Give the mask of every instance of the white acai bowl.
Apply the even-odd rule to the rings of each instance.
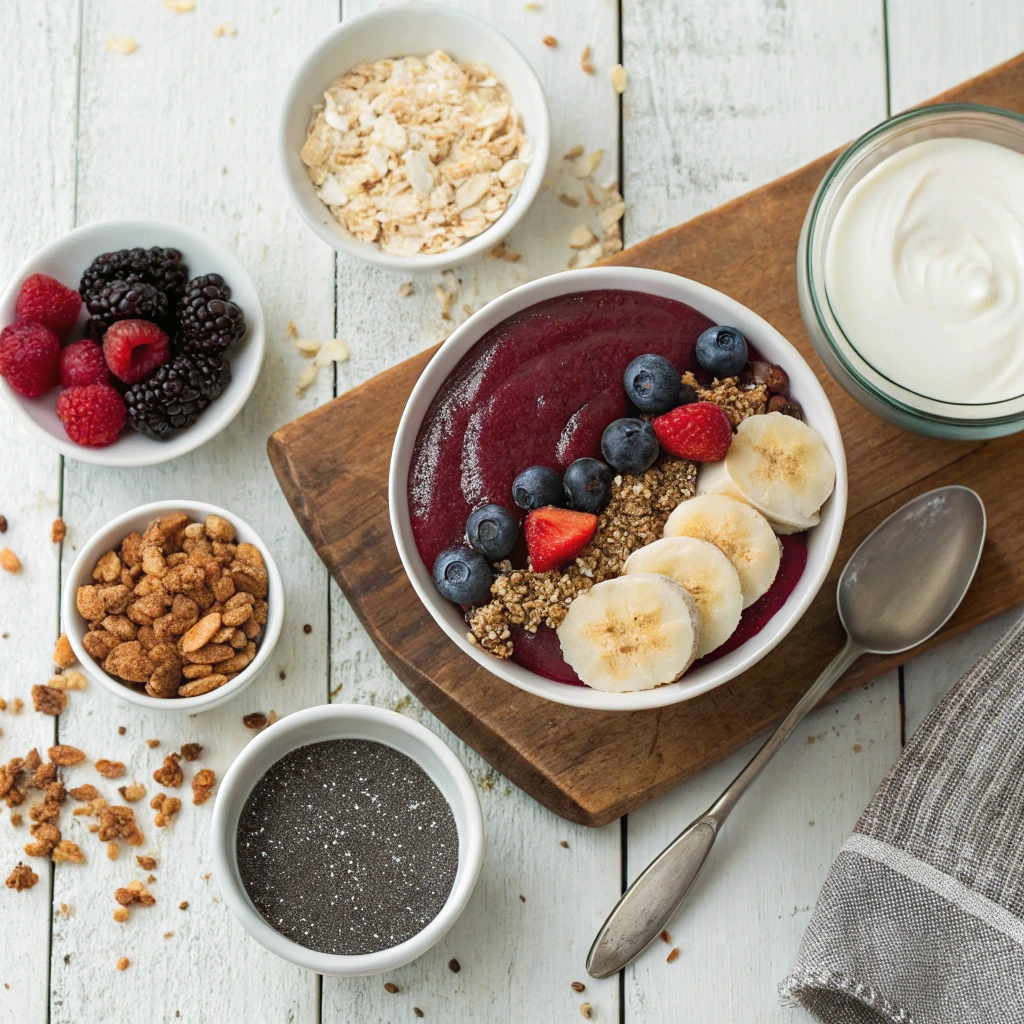
[[[637,268],[607,267],[565,272],[525,284],[490,302],[456,329],[430,361],[410,395],[398,428],[390,466],[389,485],[390,518],[395,542],[412,586],[428,612],[460,650],[498,677],[529,692],[558,703],[590,709],[632,711],[674,704],[715,688],[748,669],[779,644],[806,611],[823,582],[836,554],[846,514],[847,484],[845,455],[839,428],[829,402],[813,371],[792,345],[767,322],[740,303],[705,285],[668,273]],[[715,661],[691,670],[675,682],[639,692],[611,693],[549,680],[509,660],[498,660],[467,640],[468,627],[460,609],[440,595],[417,549],[410,522],[407,483],[416,437],[431,401],[460,359],[491,329],[509,317],[537,303],[563,295],[602,289],[622,289],[654,295],[688,304],[714,322],[737,327],[765,359],[782,367],[789,376],[791,396],[802,406],[806,422],[821,434],[837,466],[835,490],[822,509],[820,524],[808,532],[806,568],[793,592],[764,628],[744,644]]]

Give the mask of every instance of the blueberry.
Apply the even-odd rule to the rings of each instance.
[[[599,460],[591,458],[582,458],[571,463],[564,473],[563,484],[565,496],[569,508],[580,511],[597,514],[604,510],[611,498],[612,476],[609,466]]]
[[[518,536],[519,524],[517,517],[501,505],[487,504],[474,510],[467,519],[466,533],[470,545],[490,560],[497,561],[507,557],[515,545]]]
[[[699,337],[696,344],[695,353],[698,364],[717,378],[722,379],[739,375],[745,367],[748,357],[747,341],[737,329],[727,326],[717,326],[705,330]]]
[[[640,412],[659,414],[666,412],[677,405],[680,386],[680,374],[668,359],[658,354],[643,354],[632,360],[626,369],[623,380],[626,395]]]
[[[453,547],[441,552],[435,561],[433,569],[433,579],[438,590],[445,598],[459,604],[472,606],[489,600],[493,574],[487,560],[479,552],[467,547]]]
[[[651,424],[640,419],[622,418],[614,421],[606,428],[602,436],[601,445],[602,454],[611,467],[619,474],[640,474],[651,466],[659,454],[659,444]]]
[[[563,495],[562,481],[557,471],[547,466],[535,465],[524,470],[516,476],[512,486],[512,494],[516,505],[528,511],[545,506],[562,506],[564,502]]]

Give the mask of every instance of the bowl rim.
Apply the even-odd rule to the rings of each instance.
[[[484,824],[478,796],[469,772],[445,741],[421,723],[389,709],[352,703],[318,705],[289,714],[258,734],[236,757],[218,786],[211,826],[213,861],[220,890],[235,918],[252,938],[280,957],[306,969],[333,976],[361,976],[384,973],[413,961],[437,943],[458,920],[470,900],[481,870],[484,851]],[[385,743],[409,757],[430,775],[426,766],[412,753],[370,733],[365,723],[373,723],[392,733],[403,733],[424,744],[437,759],[459,797],[459,808],[451,805],[459,828],[460,861],[465,850],[464,864],[440,913],[419,932],[398,945],[368,954],[330,954],[306,948],[276,931],[253,906],[239,877],[234,851],[236,820],[228,807],[244,789],[245,799],[266,770],[256,773],[256,765],[267,746],[288,735],[298,733],[314,722],[322,733],[319,739],[304,739],[289,746],[289,752],[310,743],[339,738],[359,738]]]
[[[225,429],[236,417],[250,397],[260,374],[265,354],[265,322],[258,291],[251,277],[234,254],[214,239],[190,227],[157,218],[140,217],[99,219],[78,226],[41,246],[20,264],[0,296],[0,309],[13,304],[22,283],[41,264],[62,251],[70,240],[91,234],[142,229],[175,233],[211,249],[222,263],[225,280],[244,280],[254,296],[253,308],[244,310],[247,322],[245,345],[254,352],[254,366],[247,378],[234,375],[225,392],[217,402],[213,403],[194,426],[174,440],[180,443],[169,449],[170,442],[147,440],[152,447],[152,456],[127,458],[118,454],[116,445],[96,448],[80,445],[45,429],[24,409],[23,398],[0,376],[0,392],[18,420],[34,438],[65,456],[85,463],[123,468],[138,468],[170,461],[197,449]]]
[[[943,436],[956,436],[947,431],[966,430],[971,438],[984,431],[1020,423],[1021,411],[1000,415],[967,417],[942,413],[906,403],[895,394],[884,390],[862,374],[837,341],[824,309],[830,308],[824,278],[813,269],[815,246],[819,234],[822,206],[833,184],[851,167],[855,166],[869,146],[909,124],[933,122],[944,123],[966,115],[978,115],[1014,125],[1024,134],[1024,115],[1002,108],[977,103],[949,102],[916,107],[881,122],[862,134],[843,149],[829,167],[815,191],[806,215],[797,253],[798,281],[806,298],[800,305],[808,333],[817,350],[822,343],[848,380],[864,391],[870,400],[919,425],[914,430],[930,425],[944,431]],[[847,346],[879,376],[901,392],[912,394],[936,407],[975,409],[995,408],[1011,401],[1020,403],[1024,395],[994,403],[951,403],[930,398],[892,380],[873,367],[844,333],[834,314],[833,319]]]
[[[778,645],[804,614],[823,583],[836,555],[845,519],[847,500],[847,466],[841,435],[832,407],[814,372],[794,346],[761,317],[724,293],[679,275],[642,268],[614,266],[567,271],[528,282],[491,301],[460,325],[437,351],[419,377],[407,401],[397,430],[389,470],[388,497],[392,534],[408,579],[428,613],[457,647],[493,675],[531,693],[560,704],[605,711],[631,711],[671,705],[709,691],[744,672]],[[434,589],[410,532],[407,483],[413,444],[429,404],[458,361],[490,328],[531,305],[559,295],[605,288],[646,292],[682,301],[701,312],[723,310],[726,314],[715,322],[733,322],[749,333],[755,346],[767,339],[792,380],[800,379],[801,400],[808,411],[808,395],[813,396],[814,424],[827,443],[836,465],[836,484],[817,528],[825,535],[819,562],[809,559],[798,586],[803,596],[792,594],[764,628],[735,651],[699,670],[712,669],[696,685],[687,673],[676,682],[646,690],[615,693],[559,683],[493,657],[466,640],[466,629],[456,629],[442,611],[450,606]]]
[[[245,691],[266,664],[280,637],[284,616],[284,588],[280,573],[272,554],[255,529],[233,512],[209,503],[188,499],[173,499],[148,503],[125,512],[106,523],[81,546],[62,585],[61,608],[62,627],[85,674],[121,700],[143,708],[167,712],[195,714],[223,704]],[[212,514],[221,516],[252,538],[249,542],[258,547],[266,565],[268,576],[268,617],[262,640],[251,663],[225,685],[207,693],[185,698],[155,698],[135,690],[109,675],[88,653],[83,646],[84,620],[78,611],[76,601],[78,587],[91,580],[91,572],[102,547],[110,551],[107,538],[121,531],[130,532],[126,524],[143,517],[151,519],[171,511],[180,511],[202,519]]]
[[[378,8],[341,22],[317,42],[302,58],[290,81],[279,111],[277,136],[278,164],[289,197],[304,223],[323,241],[337,251],[392,270],[423,273],[448,269],[474,257],[494,246],[510,233],[529,209],[540,190],[550,153],[551,121],[546,96],[533,66],[515,43],[491,23],[465,10],[433,4],[416,4],[412,6],[390,6]],[[312,204],[298,189],[288,135],[293,123],[292,107],[297,104],[312,65],[336,46],[341,39],[366,26],[421,15],[448,22],[488,36],[521,65],[532,96],[530,114],[538,123],[525,133],[533,146],[533,155],[523,180],[503,214],[480,234],[445,252],[407,257],[383,253],[375,243],[363,243],[326,226],[314,215]],[[514,106],[522,113],[523,107],[513,96]],[[318,213],[325,208],[317,198]]]

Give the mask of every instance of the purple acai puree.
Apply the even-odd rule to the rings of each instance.
[[[633,291],[599,290],[563,296],[530,306],[494,327],[469,350],[442,385],[428,409],[417,436],[408,481],[410,520],[419,554],[429,570],[442,550],[464,542],[466,520],[473,509],[488,502],[503,505],[522,519],[523,513],[513,502],[510,488],[517,473],[532,465],[550,465],[561,472],[578,457],[600,457],[600,438],[611,421],[629,414],[622,379],[627,365],[637,356],[649,352],[667,356],[679,371],[705,376],[693,359],[697,337],[714,323],[685,303]],[[744,612],[737,630],[724,645],[696,664],[706,664],[730,652],[762,629],[794,590],[806,562],[806,537],[784,536],[782,565],[770,590]],[[562,655],[556,632],[542,625],[535,634],[515,629],[513,660],[534,673],[565,684],[583,685]],[[526,565],[521,534],[512,563]]]

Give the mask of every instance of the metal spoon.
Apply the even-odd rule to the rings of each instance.
[[[974,491],[959,485],[932,490],[910,501],[880,524],[858,547],[843,570],[837,589],[838,612],[848,641],[740,774],[705,813],[690,824],[643,872],[625,892],[599,931],[587,958],[587,971],[595,978],[605,978],[626,966],[662,931],[689,891],[710,851],[720,828],[740,797],[804,717],[808,714],[849,666],[864,653],[895,654],[917,646],[939,631],[960,604],[975,574],[985,537],[986,519],[983,503]]]

